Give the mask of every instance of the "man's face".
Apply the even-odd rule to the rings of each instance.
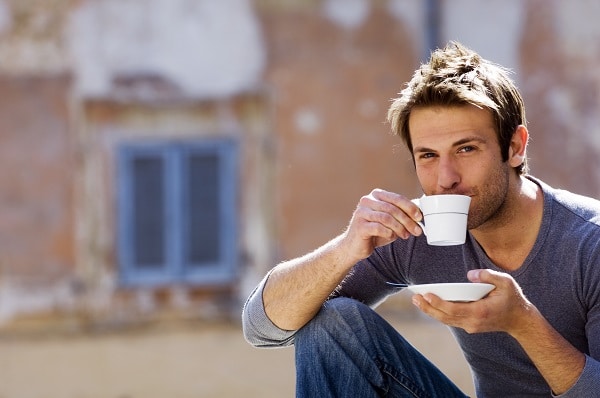
[[[471,196],[472,200],[469,214],[468,229],[474,229],[495,218],[500,214],[508,192],[510,180],[516,176],[509,164],[502,161],[501,152],[494,126],[491,112],[471,105],[447,107],[424,107],[412,109],[409,124],[417,175],[425,195],[446,194],[461,194]]]

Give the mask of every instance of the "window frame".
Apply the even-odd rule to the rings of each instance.
[[[129,286],[156,286],[177,283],[192,285],[215,285],[231,283],[235,278],[238,262],[238,212],[237,203],[239,179],[238,174],[238,146],[234,140],[227,138],[213,138],[176,141],[166,140],[121,143],[117,150],[117,253],[120,285]],[[217,156],[219,163],[218,169],[219,221],[220,225],[219,244],[219,260],[212,263],[187,263],[184,254],[187,249],[187,237],[190,219],[187,181],[190,162],[194,155],[213,155]],[[134,232],[134,161],[144,157],[160,159],[163,165],[162,171],[164,202],[163,215],[165,222],[164,249],[165,263],[154,269],[140,267],[135,263]]]

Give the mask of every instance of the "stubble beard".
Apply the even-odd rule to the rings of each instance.
[[[508,197],[510,178],[510,173],[514,172],[510,166],[503,164],[488,180],[484,185],[475,189],[468,216],[467,227],[470,230],[481,228],[496,227],[502,224],[507,220],[508,206]]]

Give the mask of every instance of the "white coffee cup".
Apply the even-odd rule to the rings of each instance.
[[[423,196],[412,201],[421,209],[423,216],[423,222],[418,222],[427,238],[428,245],[442,246],[459,245],[465,243],[467,228],[467,220],[471,197],[463,195],[448,194],[446,195],[439,195]]]

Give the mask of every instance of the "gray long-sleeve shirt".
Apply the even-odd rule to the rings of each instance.
[[[555,329],[587,357],[585,367],[577,383],[560,397],[600,397],[600,201],[556,189],[531,178],[543,188],[544,198],[543,219],[537,239],[530,253],[520,268],[510,273],[519,284],[527,298],[533,303]],[[470,269],[489,269],[505,272],[493,264],[471,235],[463,246],[443,247],[428,246],[422,237],[399,240],[378,249],[368,258],[358,263],[332,295],[351,297],[373,306],[398,290],[385,283],[391,281],[415,284],[445,282],[467,282],[466,275]],[[458,328],[451,328],[471,368],[478,397],[552,397],[550,388],[517,342],[507,334],[501,332],[469,334]],[[268,274],[248,298],[243,311],[243,327],[246,340],[256,346],[275,347],[293,344],[295,331],[286,331],[275,326],[266,315],[262,299],[262,293]]]

